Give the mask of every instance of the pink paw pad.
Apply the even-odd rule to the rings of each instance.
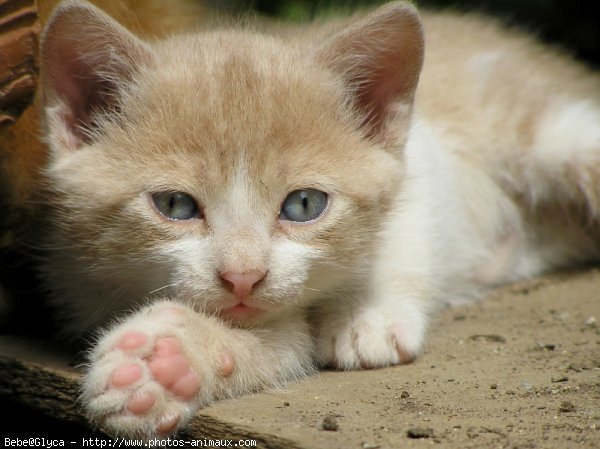
[[[233,371],[234,367],[234,362],[232,356],[228,351],[224,351],[220,357],[220,366],[219,371],[222,376],[226,377],[230,375]]]
[[[131,385],[142,377],[142,371],[140,367],[133,364],[128,364],[120,367],[116,369],[112,375],[111,379],[111,383],[114,387],[118,388],[122,388]]]
[[[160,434],[167,434],[172,432],[176,427],[179,422],[180,416],[177,414],[168,417],[162,420],[157,427],[157,432]]]
[[[127,406],[127,410],[128,410],[135,415],[139,415],[144,413],[148,411],[153,407],[156,402],[156,398],[154,394],[150,393],[145,393],[129,400]]]
[[[142,346],[146,343],[148,339],[146,335],[140,332],[128,332],[121,338],[117,345],[117,348],[127,351],[137,349]]]
[[[181,351],[181,346],[178,340],[170,337],[166,337],[157,340],[154,347],[154,355],[149,359],[148,366],[153,378],[171,393],[184,399],[188,399],[194,396],[200,390],[200,379],[198,375],[192,371],[188,359]]]

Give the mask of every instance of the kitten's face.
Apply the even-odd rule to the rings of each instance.
[[[210,41],[191,38],[186,43],[171,41],[159,48],[156,67],[141,75],[134,94],[122,103],[122,121],[103,127],[101,136],[60,161],[51,172],[71,210],[63,227],[69,235],[86,236],[74,250],[97,255],[97,263],[113,264],[123,259],[122,270],[138,273],[124,278],[141,284],[135,290],[148,294],[157,289],[193,302],[198,308],[236,320],[247,320],[287,305],[301,302],[335,286],[360,281],[362,270],[367,268],[377,229],[384,218],[392,194],[399,185],[399,162],[388,153],[367,141],[359,131],[345,104],[341,89],[323,69],[312,67],[295,53],[270,43],[267,47],[245,36],[240,49],[240,36],[219,36]],[[221,277],[225,273],[264,273],[244,303],[252,308],[246,313],[230,310],[240,302]],[[292,213],[281,212],[284,204]],[[163,195],[178,192],[186,195]]]
[[[80,27],[80,18],[72,19],[66,10],[50,26],[43,47],[45,59],[48,140],[54,156],[47,173],[58,215],[52,240],[65,247],[60,269],[74,274],[71,282],[93,282],[101,297],[97,308],[126,308],[156,293],[191,303],[198,309],[244,325],[273,316],[291,305],[305,304],[317,296],[339,291],[364,281],[380,226],[401,183],[401,161],[365,132],[364,117],[357,113],[342,78],[329,69],[313,53],[248,33],[232,32],[174,38],[150,48],[134,41],[127,57],[115,57],[114,67],[143,53],[144,67],[115,81],[114,74],[104,80],[89,67],[99,60],[84,55],[93,52],[94,41],[81,48],[82,56],[72,55],[73,41],[61,48],[60,27]],[[53,54],[62,52],[73,67],[53,66]],[[110,48],[119,50],[131,36],[123,34]],[[93,114],[96,106],[108,110],[104,118]],[[373,108],[384,108],[377,90]],[[78,130],[77,123],[92,131],[91,136]],[[107,82],[114,94],[106,95],[102,90]],[[74,95],[73,84],[82,84]],[[244,294],[234,287],[240,282]],[[360,101],[370,101],[363,92]]]

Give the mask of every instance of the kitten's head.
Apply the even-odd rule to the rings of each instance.
[[[192,303],[197,308],[243,325],[275,315],[291,305],[303,304],[320,295],[335,301],[334,293],[364,281],[379,229],[402,183],[402,150],[409,125],[410,111],[422,61],[423,36],[417,14],[410,5],[390,4],[318,45],[280,41],[248,31],[223,31],[176,37],[150,45],[141,41],[97,9],[79,1],[62,3],[48,24],[42,43],[42,90],[47,141],[52,155],[47,171],[55,222],[47,241],[54,247],[46,265],[50,281],[80,321],[91,327],[117,309],[123,309],[159,293]]]

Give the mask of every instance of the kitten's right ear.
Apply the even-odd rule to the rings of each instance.
[[[100,111],[107,112],[119,110],[119,89],[129,81],[140,70],[152,61],[152,53],[148,46],[98,8],[82,1],[65,1],[56,8],[48,22],[41,41],[40,55],[41,67],[41,91],[49,143],[53,154],[69,152],[90,141],[95,131],[95,114]]]

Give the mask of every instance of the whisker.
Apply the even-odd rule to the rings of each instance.
[[[149,292],[148,295],[151,295],[155,293],[168,288],[173,287],[177,285],[176,283],[171,283],[158,288]]]

